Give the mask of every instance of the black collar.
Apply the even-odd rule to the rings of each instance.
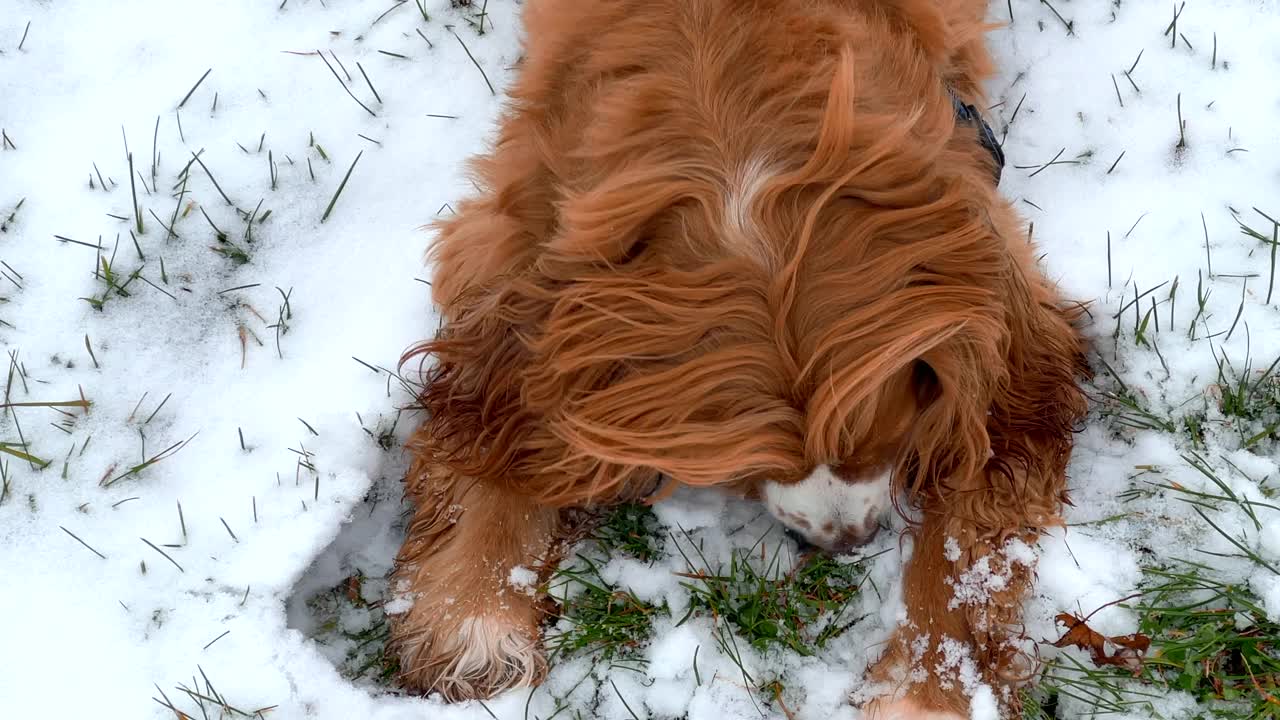
[[[974,126],[978,133],[980,143],[991,155],[994,165],[994,180],[997,187],[1000,181],[1005,162],[1005,156],[993,130],[980,113],[973,105],[964,103],[953,91],[949,90],[957,121]]]

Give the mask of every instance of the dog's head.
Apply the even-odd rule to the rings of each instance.
[[[545,502],[572,504],[612,498],[666,478],[685,485],[729,487],[762,499],[777,518],[816,545],[838,552],[868,541],[899,490],[918,493],[970,487],[992,464],[1030,467],[1060,460],[1077,403],[1073,384],[1077,349],[1064,317],[1047,304],[1008,207],[998,200],[976,142],[957,128],[944,90],[909,114],[855,108],[853,59],[845,53],[828,88],[778,100],[766,153],[742,147],[733,161],[670,118],[649,123],[662,88],[612,97],[607,122],[592,126],[569,155],[591,167],[590,177],[564,184],[552,219],[512,220],[531,187],[527,177],[504,178],[495,161],[486,165],[491,194],[442,225],[435,293],[447,319],[440,337],[419,349],[437,358],[422,399],[430,416],[421,437],[430,456],[462,473],[504,482]],[[532,122],[507,128],[506,149],[524,160],[555,145],[557,134]],[[1041,433],[1049,444],[1032,448],[1027,433]]]

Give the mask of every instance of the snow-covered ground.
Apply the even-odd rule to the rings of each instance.
[[[459,707],[388,694],[369,671],[350,681],[361,636],[377,647],[380,587],[399,538],[401,439],[415,420],[395,410],[408,399],[391,374],[402,350],[435,329],[422,267],[424,225],[466,190],[461,161],[484,147],[518,51],[520,2],[314,0],[191,2],[166,0],[3,0],[0,26],[0,336],[9,355],[0,443],[0,717],[167,718],[231,713],[218,703],[273,718],[756,718],[857,718],[846,700],[897,617],[898,543],[885,535],[858,567],[868,582],[843,615],[856,623],[812,655],[750,647],[705,613],[679,624],[692,598],[679,576],[695,543],[708,566],[724,563],[774,529],[765,547],[789,568],[790,548],[759,509],[710,494],[682,494],[658,506],[660,557],[650,564],[617,556],[600,567],[606,580],[667,609],[632,662],[602,663],[580,653],[557,664],[544,688]],[[1273,387],[1260,375],[1280,354],[1280,295],[1271,296],[1274,221],[1280,214],[1280,5],[1273,0],[1188,0],[1172,29],[1175,7],[1151,0],[1016,0],[992,3],[992,19],[1014,22],[991,35],[1003,71],[990,87],[1010,164],[1001,187],[1024,211],[1050,271],[1072,297],[1092,302],[1100,401],[1074,456],[1069,527],[1046,538],[1027,629],[1034,639],[1057,640],[1056,613],[1086,614],[1139,591],[1151,570],[1189,560],[1258,598],[1270,623],[1280,619],[1280,527]],[[1151,688],[1153,707],[1132,706],[1132,717],[1193,717],[1192,696]],[[1088,623],[1108,636],[1135,632],[1139,614],[1122,603],[1103,608]],[[1088,710],[1063,692],[1057,713],[1076,718]],[[358,570],[368,579],[345,594],[328,592]],[[1241,403],[1222,379],[1248,378]]]

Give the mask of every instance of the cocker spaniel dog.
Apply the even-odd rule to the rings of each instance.
[[[441,332],[407,356],[426,357],[425,420],[412,438],[407,493],[415,508],[394,577],[412,606],[393,618],[392,642],[406,687],[460,700],[539,683],[547,668],[538,642],[544,602],[510,588],[512,568],[544,566],[562,533],[566,510],[652,497],[675,485],[718,487],[762,500],[777,520],[819,547],[838,553],[867,542],[890,507],[908,516],[912,544],[904,581],[906,617],[868,676],[877,698],[863,708],[868,718],[965,718],[975,693],[1015,708],[1017,686],[1034,668],[1020,623],[1039,531],[1058,522],[1073,431],[1087,407],[1077,381],[1087,373],[1076,317],[1041,273],[1022,223],[997,190],[1000,150],[974,110],[993,65],[984,44],[985,0],[526,0],[526,49],[494,149],[474,164],[478,192],[437,228],[433,295],[444,317]]]

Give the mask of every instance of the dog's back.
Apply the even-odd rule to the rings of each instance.
[[[478,160],[477,181],[494,192],[503,215],[523,223],[521,228],[482,229],[492,251],[476,258],[473,242],[449,240],[459,228],[446,221],[435,255],[440,268],[434,299],[446,311],[463,290],[517,270],[538,257],[542,240],[558,236],[556,250],[572,252],[572,237],[592,237],[592,232],[563,233],[564,225],[578,223],[633,229],[654,209],[645,200],[656,186],[669,209],[662,220],[681,225],[691,241],[707,243],[697,254],[714,257],[726,247],[767,262],[787,252],[753,230],[749,207],[765,176],[787,171],[820,152],[830,152],[830,176],[858,161],[858,150],[910,126],[911,141],[899,143],[892,158],[864,180],[868,188],[899,186],[918,179],[919,167],[932,165],[954,122],[948,89],[973,102],[981,98],[978,84],[991,68],[982,40],[982,0],[530,0],[525,9],[525,54],[510,92],[512,105],[494,155]],[[846,148],[820,148],[823,109],[829,105],[833,76],[842,60],[851,64],[849,111],[857,113],[858,134]],[[589,192],[601,197],[601,212],[575,212],[575,201]],[[625,231],[617,240],[611,261],[626,254]],[[599,253],[599,243],[590,243],[582,252]]]

